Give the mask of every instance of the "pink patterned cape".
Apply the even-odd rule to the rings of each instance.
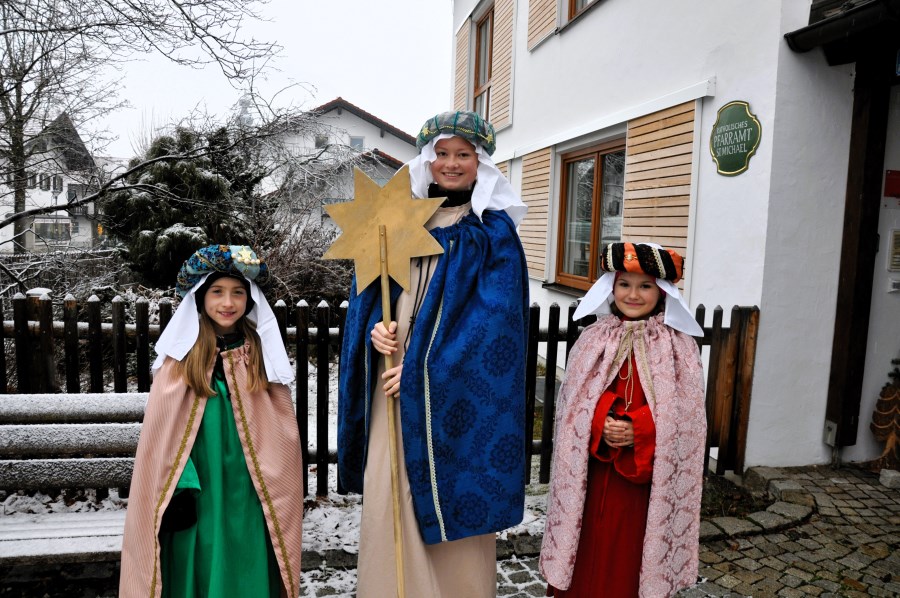
[[[541,572],[550,584],[559,589],[569,589],[580,535],[586,491],[591,424],[597,402],[630,353],[634,352],[641,382],[653,415],[657,431],[652,483],[640,576],[640,596],[662,598],[696,582],[698,568],[700,508],[702,488],[702,472],[706,435],[703,371],[698,347],[694,338],[665,326],[661,314],[642,321],[622,321],[614,315],[605,316],[585,329],[572,350],[556,410],[555,441],[546,525],[540,558]]]

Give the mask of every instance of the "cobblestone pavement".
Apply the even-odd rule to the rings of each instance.
[[[752,598],[816,596],[821,598],[877,596],[900,597],[900,490],[895,476],[891,489],[880,483],[878,475],[852,466],[836,470],[825,466],[796,468],[753,468],[744,477],[745,486],[767,491],[777,501],[765,510],[742,518],[722,517],[702,521],[699,583],[678,593],[678,598]],[[0,597],[90,598],[115,596],[117,570],[89,576],[89,569],[103,564],[87,564],[71,570],[58,570],[46,579],[32,576],[28,586],[4,582],[0,587]],[[498,543],[498,552],[508,555],[497,564],[498,596],[517,598],[543,597],[546,586],[538,571],[539,537],[525,536]],[[342,566],[329,557],[319,565],[312,564],[313,555],[304,553],[304,560],[311,569],[303,571],[302,598],[354,598],[356,581],[355,559],[345,560]],[[117,569],[117,562],[105,565]]]
[[[726,597],[731,598],[750,596],[754,598],[816,596],[822,598],[880,596],[900,596],[900,490],[882,487],[876,474],[848,466],[837,470],[827,467],[773,469],[765,468],[769,487],[780,482],[782,487],[799,487],[802,491],[794,494],[790,499],[814,507],[811,517],[791,527],[778,531],[754,533],[744,536],[706,540],[700,545],[700,583],[679,593],[680,598]],[[537,558],[502,560],[498,565],[498,595],[519,598],[542,596],[544,586],[537,571]]]

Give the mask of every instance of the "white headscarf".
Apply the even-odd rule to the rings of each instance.
[[[654,281],[666,294],[664,323],[670,327],[692,336],[700,337],[705,336],[703,330],[690,313],[689,307],[676,286],[670,281],[658,278]],[[613,289],[617,272],[606,272],[597,280],[582,299],[573,315],[573,319],[577,320],[591,314],[602,315],[611,313],[611,305],[614,301],[613,296]]]
[[[498,169],[490,157],[483,149],[480,143],[475,143],[475,148],[479,163],[477,170],[477,182],[472,193],[472,210],[481,220],[484,210],[505,210],[517,227],[528,208],[515,192],[509,182]],[[431,140],[422,148],[418,156],[408,162],[412,191],[413,195],[418,198],[428,198],[428,186],[434,181],[430,166],[437,158],[434,146],[437,141],[455,136],[443,132]]]
[[[268,381],[287,384],[294,380],[294,372],[289,360],[274,313],[256,283],[244,277],[250,285],[250,293],[255,305],[246,317],[256,324],[256,330],[260,338],[265,369]],[[207,279],[208,274],[200,279],[185,296],[165,330],[155,345],[157,356],[151,369],[155,373],[162,365],[167,355],[180,362],[196,342],[199,335],[199,317],[195,294]]]

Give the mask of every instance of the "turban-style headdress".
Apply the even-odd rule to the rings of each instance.
[[[416,139],[416,146],[420,151],[430,141],[442,133],[458,136],[467,140],[475,146],[481,145],[488,155],[492,155],[495,149],[495,136],[494,129],[491,123],[485,120],[475,112],[468,111],[443,112],[429,119],[422,127]]]
[[[610,243],[602,252],[600,268],[605,272],[592,286],[579,304],[573,316],[577,320],[591,314],[603,315],[611,313],[611,304],[613,300],[613,288],[617,272],[628,272],[645,274],[656,278],[656,283],[666,295],[664,323],[670,327],[690,335],[703,337],[704,333],[702,328],[691,315],[689,307],[675,284],[683,275],[684,259],[675,251],[665,249],[654,243],[619,243]]]

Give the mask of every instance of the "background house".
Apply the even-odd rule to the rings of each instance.
[[[65,204],[82,198],[96,186],[97,165],[67,114],[63,113],[43,129],[29,138],[26,147],[28,162],[25,209]],[[97,231],[92,219],[95,207],[93,203],[28,218],[28,232],[16,241],[28,251],[47,251],[68,247],[90,247],[97,240]],[[0,212],[6,217],[13,215],[13,189],[8,180],[0,183]],[[0,229],[0,252],[7,253],[14,252],[13,225]]]
[[[881,451],[868,431],[873,405],[900,348],[900,195],[893,178],[900,169],[900,1],[886,0],[741,3],[713,2],[639,2],[620,0],[454,0],[454,107],[481,111],[497,128],[496,162],[520,191],[530,211],[519,227],[528,262],[532,301],[568,305],[597,279],[597,251],[609,240],[655,241],[677,249],[688,257],[683,290],[691,306],[759,305],[761,312],[745,465],[795,465],[875,458]],[[714,157],[730,128],[717,120],[723,107],[734,101],[745,102],[760,133],[744,150],[750,156],[740,171],[722,169]]]
[[[309,111],[316,116],[318,126],[296,134],[287,133],[278,141],[278,150],[290,153],[289,159],[275,159],[282,167],[277,169],[265,184],[271,190],[279,189],[284,191],[284,185],[294,185],[296,190],[287,192],[288,202],[296,214],[308,214],[312,224],[333,225],[321,207],[330,203],[352,199],[354,191],[353,166],[359,167],[382,186],[408,161],[418,154],[414,137],[342,98],[337,98]]]

